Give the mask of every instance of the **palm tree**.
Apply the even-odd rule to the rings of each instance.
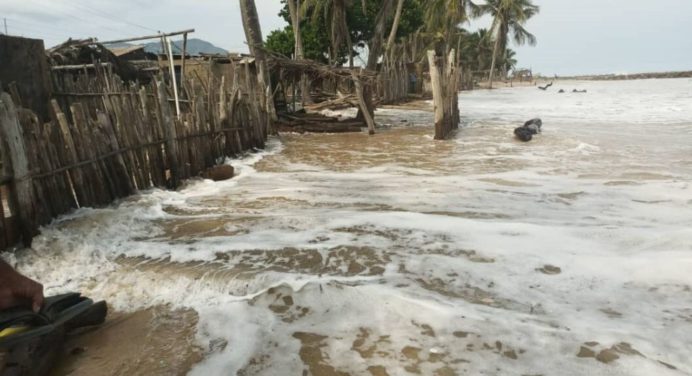
[[[502,70],[505,75],[506,75],[510,72],[508,71],[515,69],[517,62],[515,58],[516,54],[516,52],[511,49],[507,48],[504,55],[502,59],[503,61],[503,66]]]
[[[426,10],[424,17],[426,28],[429,32],[435,35],[438,40],[444,41],[446,51],[450,48],[451,36],[458,31],[459,25],[464,22],[468,21],[470,17],[478,12],[477,5],[470,0],[426,0]]]
[[[302,38],[300,24],[302,20],[302,12],[300,12],[300,0],[287,0],[288,6],[294,37],[294,60],[300,60],[304,59],[304,55]],[[310,86],[307,75],[302,75],[300,83],[302,104],[312,103],[312,99],[310,95]]]
[[[389,35],[385,49],[387,51],[391,50],[395,40],[402,13],[404,0],[398,0],[397,6],[392,27],[390,31]]]
[[[334,63],[333,62],[344,42],[348,46],[349,62],[349,66],[353,68],[353,48],[347,21],[347,9],[353,4],[353,0],[305,0],[302,5],[301,12],[305,15],[310,9],[312,13],[312,22],[318,22],[320,13],[322,13],[327,23],[331,43],[330,58],[330,63]],[[361,0],[364,8],[365,0]]]
[[[504,55],[504,51],[506,47],[508,35],[511,31],[514,42],[518,45],[522,45],[527,42],[531,45],[536,45],[536,37],[523,27],[528,20],[539,12],[539,7],[533,4],[531,0],[486,0],[486,3],[479,6],[476,11],[476,14],[487,14],[493,17],[492,29],[495,40],[493,55],[489,77],[489,87],[492,88],[493,77],[497,58]]]
[[[254,0],[239,0],[242,22],[250,52],[255,58],[256,64],[258,67],[258,79],[263,89],[268,88],[267,92],[271,92],[271,85],[265,52],[263,46],[263,39],[257,11]],[[265,98],[268,109],[271,114],[272,120],[276,120],[276,114],[272,101]]]

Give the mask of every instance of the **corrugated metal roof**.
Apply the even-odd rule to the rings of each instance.
[[[120,47],[108,47],[108,48],[115,56],[119,57],[130,53],[144,48],[144,46],[142,45],[134,45],[136,46]]]

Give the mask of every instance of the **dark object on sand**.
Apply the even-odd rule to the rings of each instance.
[[[201,176],[206,179],[210,179],[214,181],[220,181],[227,180],[233,178],[234,174],[234,169],[231,165],[223,164],[221,165],[213,166],[204,171]]]
[[[532,140],[533,135],[541,133],[542,124],[542,120],[539,118],[535,118],[525,122],[523,126],[514,129],[514,133],[516,138],[524,142],[527,142]]]
[[[516,138],[524,142],[532,141],[531,140],[534,134],[529,128],[521,126],[523,127],[521,127],[515,128],[514,133]]]
[[[76,329],[102,324],[107,314],[107,304],[103,301],[95,303],[90,299],[82,296],[78,293],[69,293],[47,298],[38,314],[26,308],[14,308],[0,312],[0,353],[4,353],[0,361],[0,375],[4,376],[15,375],[45,375],[51,369],[61,352],[67,334]]]
[[[559,93],[563,93],[566,92],[562,89],[561,89],[557,92]]]
[[[533,135],[534,134],[541,133],[542,121],[540,118],[535,118],[525,122],[523,126],[530,129]]]
[[[573,91],[571,92],[576,93],[587,93],[587,90],[586,89],[582,90],[573,89]]]
[[[553,82],[550,83],[544,86],[541,86],[537,87],[541,90],[545,90],[544,91],[546,90],[553,85]]]

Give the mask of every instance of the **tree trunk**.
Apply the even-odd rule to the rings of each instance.
[[[369,54],[366,69],[376,71],[379,58],[382,52],[384,34],[385,32],[385,25],[390,6],[392,0],[384,0],[381,8],[377,16],[373,36],[368,46],[369,48]],[[367,86],[363,89],[364,97],[370,116],[374,118],[374,107],[372,103],[373,87]],[[366,119],[359,110],[357,118],[361,119]]]
[[[263,88],[267,87],[271,88],[270,80],[263,43],[262,33],[254,0],[239,0],[241,12],[242,21],[246,37],[250,52],[255,58],[255,62],[258,72],[258,79],[260,84]],[[273,101],[266,101],[272,103],[269,109],[273,121],[277,119],[275,110],[273,105]],[[265,93],[264,89],[260,92]]]
[[[301,20],[300,13],[300,0],[287,0],[291,19],[295,43],[294,52],[295,50],[295,60],[300,60],[304,59],[304,55],[302,37],[300,27]],[[309,82],[307,76],[303,75],[300,80],[301,96],[303,105],[308,104],[313,102],[310,93]]]
[[[493,52],[491,65],[489,77],[489,88],[492,89],[493,77],[494,70],[496,62],[497,53],[498,53],[500,38],[499,31],[498,29],[498,34],[496,37],[494,48],[494,52]]]
[[[400,22],[403,5],[404,0],[398,0],[398,2],[394,20],[393,23],[392,28],[389,35],[386,47],[386,50],[389,51],[392,47],[394,43],[398,29],[398,27]]]

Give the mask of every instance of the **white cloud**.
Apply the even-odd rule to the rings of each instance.
[[[96,37],[102,40],[117,39],[150,34],[155,30],[172,31],[193,28],[197,30],[191,37],[201,38],[227,49],[237,51],[247,51],[237,0],[203,0],[193,1],[171,0],[148,1],[138,0],[101,1],[75,0],[3,0],[0,4],[0,17],[7,17],[9,33],[13,34],[44,39],[49,46],[59,43],[70,37],[77,38]],[[279,0],[257,0],[256,3],[264,34],[285,24],[278,15],[281,5]]]

